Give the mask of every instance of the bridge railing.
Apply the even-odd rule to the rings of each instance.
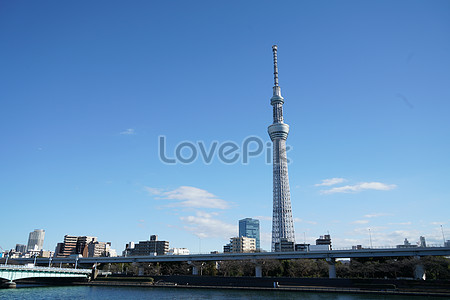
[[[380,249],[410,249],[417,248],[415,249],[434,248],[444,248],[445,246],[441,244],[431,244],[424,247],[422,247],[414,245],[407,246],[403,245],[398,245],[401,247],[389,245],[387,246],[363,246],[362,248],[358,249],[351,247],[343,247],[335,248],[334,246],[332,250],[361,250]]]

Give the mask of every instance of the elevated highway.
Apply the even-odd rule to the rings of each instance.
[[[262,277],[262,261],[267,260],[314,259],[325,259],[329,266],[329,278],[336,278],[335,259],[354,258],[391,257],[415,257],[417,260],[414,277],[418,279],[425,279],[425,270],[420,261],[420,257],[427,256],[450,256],[450,247],[416,247],[414,248],[390,248],[370,249],[348,250],[313,251],[277,252],[243,253],[196,254],[186,255],[135,256],[121,257],[79,257],[53,258],[49,259],[45,258],[38,258],[36,262],[39,264],[56,263],[65,264],[67,263],[76,265],[80,264],[87,265],[91,265],[107,263],[141,263],[186,262],[192,265],[194,275],[198,274],[198,267],[201,262],[211,261],[244,260],[249,260],[255,263],[255,273],[257,277]],[[25,263],[33,261],[33,258],[20,258],[15,260],[20,263]]]
[[[145,256],[95,257],[72,257],[60,258],[56,257],[51,259],[52,263],[73,263],[84,264],[107,263],[160,262],[196,262],[215,261],[238,260],[250,260],[254,261],[274,259],[277,260],[302,259],[331,259],[354,258],[387,257],[401,257],[442,256],[450,256],[450,247],[426,247],[424,248],[394,248],[376,249],[344,250],[315,251],[307,252],[302,251],[288,252],[271,252],[249,253],[230,253],[208,254],[174,255]],[[33,262],[34,258],[19,258],[14,260],[21,263]],[[39,264],[49,264],[49,258],[37,258],[36,262]]]

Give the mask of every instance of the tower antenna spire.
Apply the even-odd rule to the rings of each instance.
[[[274,85],[277,86],[278,86],[278,74],[277,57],[277,45],[273,45],[272,48],[273,52],[274,70]]]

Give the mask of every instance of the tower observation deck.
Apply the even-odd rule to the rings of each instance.
[[[291,205],[286,150],[286,141],[289,131],[289,125],[284,123],[283,118],[283,110],[284,99],[281,95],[281,90],[278,84],[277,46],[277,45],[272,46],[274,65],[274,80],[273,95],[271,99],[271,104],[273,107],[273,124],[268,127],[268,132],[273,144],[273,207],[272,230],[272,251],[275,251],[275,244],[280,243],[282,239],[291,242],[295,242],[295,237]]]

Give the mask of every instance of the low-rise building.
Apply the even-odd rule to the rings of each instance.
[[[134,242],[130,242],[125,245],[125,250],[121,253],[123,254],[121,255],[126,257],[130,255],[134,249],[135,248],[135,244]]]
[[[291,252],[295,250],[295,243],[285,238],[281,238],[280,241],[275,243],[275,252]]]
[[[226,253],[231,253],[232,251],[232,247],[231,243],[229,243],[223,246],[223,252]]]
[[[398,245],[395,247],[400,248],[413,248],[418,247],[418,245],[414,245],[409,242],[407,238],[405,238],[403,245]]]
[[[331,236],[328,233],[327,235],[321,236],[317,239],[316,240],[316,245],[329,245],[330,251],[332,248]]]
[[[242,236],[240,237],[233,237],[230,239],[230,243],[224,246],[224,253],[236,253],[251,252],[255,252],[256,250],[256,239],[254,238],[250,238]]]
[[[331,244],[333,243],[331,241],[331,237],[328,233],[327,235],[321,236],[317,239],[316,238],[316,243],[315,245],[305,244],[307,243],[301,244],[296,244],[295,247],[295,251],[307,251],[305,252],[312,251],[325,251],[332,250]],[[284,251],[290,251],[291,247],[289,243],[286,243],[286,246],[283,247]],[[275,246],[277,250],[277,248],[278,242]]]
[[[138,243],[134,245],[134,249],[129,249],[128,253],[127,254],[131,256],[137,256],[158,255],[164,255],[168,253],[169,249],[169,242],[167,241],[158,241],[158,236],[156,235],[152,235],[148,241],[141,241]]]
[[[309,251],[309,248],[310,244],[302,243],[304,244],[295,244],[295,251]]]
[[[168,255],[189,255],[190,253],[189,249],[185,248],[170,248],[167,254]]]

